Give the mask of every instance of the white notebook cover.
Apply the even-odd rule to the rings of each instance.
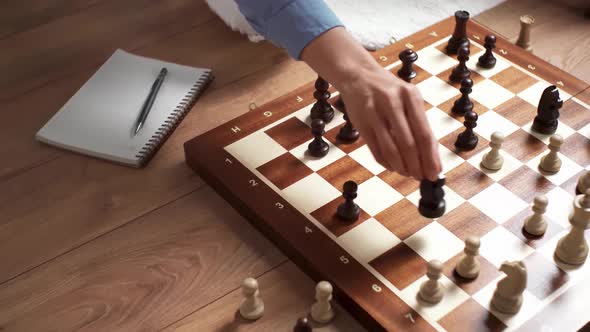
[[[192,103],[210,79],[211,73],[210,69],[195,68],[134,55],[118,49],[56,114],[36,133],[36,138],[40,141],[66,149],[132,166],[138,167],[148,161],[162,142],[190,109]],[[168,72],[142,129],[137,135],[133,137],[133,129],[139,114],[141,107],[162,67],[166,67]]]

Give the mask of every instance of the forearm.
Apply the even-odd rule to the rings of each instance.
[[[327,31],[308,44],[303,50],[301,54],[301,59],[307,63],[310,67],[339,90],[343,89],[346,83],[355,80],[366,71],[381,70],[381,68],[371,55],[342,27],[337,27]]]

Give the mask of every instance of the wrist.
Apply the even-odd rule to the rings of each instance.
[[[342,27],[337,27],[326,32],[310,43],[304,50],[301,57],[310,67],[339,90],[343,89],[351,83],[363,78],[365,74],[383,69],[365,49]]]

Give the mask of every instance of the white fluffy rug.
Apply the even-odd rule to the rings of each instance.
[[[469,11],[474,16],[505,1],[506,0],[420,0],[416,1],[406,0],[325,0],[332,9],[351,33],[368,49],[377,49],[385,46],[396,40],[406,37],[453,14],[456,10],[463,9]],[[233,29],[248,35],[251,41],[258,41],[263,39],[250,26],[238,9],[234,0],[206,0],[210,7]]]

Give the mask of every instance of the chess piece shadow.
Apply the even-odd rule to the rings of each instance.
[[[258,320],[248,320],[242,317],[238,309],[234,313],[234,319],[228,322],[224,325],[215,330],[217,332],[235,332],[241,330],[240,326],[245,325],[256,324]]]

